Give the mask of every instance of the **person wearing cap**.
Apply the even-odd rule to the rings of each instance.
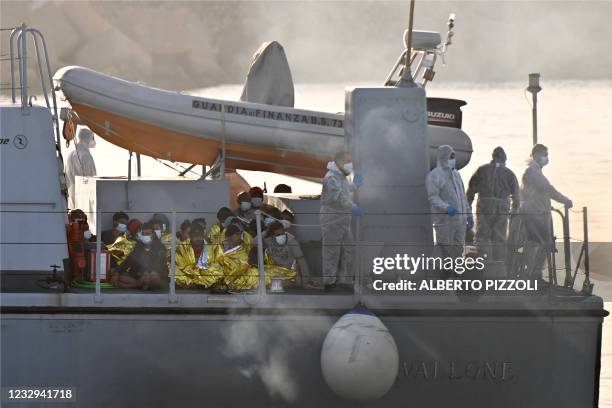
[[[512,170],[506,167],[507,155],[502,147],[496,147],[493,151],[491,161],[479,167],[472,176],[468,184],[467,197],[468,203],[471,207],[477,193],[478,199],[476,206],[476,230],[475,241],[478,247],[484,250],[494,261],[503,261],[505,257],[509,215],[517,213],[520,204],[518,180]]]
[[[75,196],[75,180],[76,176],[89,177],[93,177],[97,175],[95,163],[92,155],[90,149],[95,147],[96,143],[94,137],[94,133],[88,128],[82,127],[76,137],[75,148],[69,154],[66,161],[65,168],[66,183],[68,190],[68,204],[69,208],[73,209],[77,207]]]

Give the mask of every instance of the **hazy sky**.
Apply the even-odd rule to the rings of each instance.
[[[298,2],[259,1],[243,2],[152,2],[130,1],[118,2],[52,1],[20,2],[2,1],[0,5],[1,24],[4,28],[24,21],[41,29],[47,37],[54,69],[67,65],[84,65],[104,72],[166,88],[187,89],[226,83],[240,83],[244,79],[252,54],[263,41],[277,40],[284,45],[296,82],[382,81],[402,49],[402,33],[407,24],[408,2],[352,1]],[[447,56],[448,67],[438,66],[436,80],[492,82],[522,80],[528,72],[539,71],[548,79],[584,78],[607,79],[612,76],[612,54],[608,52],[612,35],[612,1],[416,1],[415,28],[445,32],[448,13],[456,12],[456,35]],[[2,47],[7,44],[6,31],[2,39]]]

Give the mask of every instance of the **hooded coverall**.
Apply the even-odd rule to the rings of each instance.
[[[321,198],[320,217],[322,240],[322,272],[324,285],[330,285],[335,283],[344,284],[349,284],[353,283],[352,266],[355,255],[354,240],[351,228],[352,215],[351,211],[354,206],[352,190],[352,186],[347,177],[338,167],[334,161],[328,163],[326,173],[323,180]]]
[[[66,182],[68,190],[68,202],[69,208],[76,209],[75,190],[75,177],[80,176],[91,177],[96,176],[96,167],[93,157],[90,152],[90,148],[95,144],[93,132],[87,128],[81,128],[76,138],[75,149],[70,152],[67,159],[65,167]]]
[[[512,171],[505,167],[504,163],[499,160],[494,160],[489,163],[479,167],[470,179],[467,192],[467,200],[471,207],[477,192],[478,198],[476,209],[476,244],[481,247],[492,246],[490,253],[494,260],[504,260],[507,235],[509,213],[512,207],[512,213],[516,213],[520,204],[518,180]]]
[[[437,166],[427,175],[426,186],[432,214],[432,221],[436,234],[436,242],[439,246],[444,257],[462,257],[468,216],[471,216],[471,210],[467,200],[463,183],[459,172],[455,169],[451,169],[448,163],[450,156],[454,151],[452,147],[447,145],[443,145],[438,148]],[[453,206],[458,212],[454,215],[446,214],[449,206]]]

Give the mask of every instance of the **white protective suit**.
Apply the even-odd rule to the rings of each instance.
[[[460,257],[463,253],[468,215],[471,216],[471,210],[467,199],[463,182],[458,171],[450,168],[448,162],[451,155],[454,151],[452,147],[447,145],[443,145],[438,148],[437,166],[427,175],[426,184],[432,215],[432,220],[436,233],[436,243],[441,247],[443,256]],[[458,211],[455,215],[447,215],[447,209],[451,205]]]
[[[68,205],[70,209],[76,209],[75,188],[75,176],[96,176],[96,167],[93,157],[90,152],[90,148],[95,146],[94,134],[89,128],[81,128],[76,138],[75,149],[69,153],[65,166],[66,182],[68,190]]]
[[[352,186],[347,177],[338,167],[334,161],[327,164],[328,170],[323,180],[321,197],[320,218],[322,238],[322,273],[324,286],[336,283],[343,284],[351,284],[353,280],[352,266],[355,255],[354,240],[351,228],[353,201]]]
[[[571,200],[556,190],[544,175],[541,167],[535,160],[530,160],[522,177],[522,203],[520,209],[522,224],[525,228],[527,243],[527,255],[529,267],[527,274],[533,279],[541,278],[543,266],[548,254],[552,253],[554,246],[552,235],[551,199],[566,205],[571,205]]]

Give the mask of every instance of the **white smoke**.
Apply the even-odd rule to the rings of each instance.
[[[289,316],[280,316],[272,320],[255,316],[250,316],[238,321],[222,333],[226,342],[223,352],[228,358],[238,360],[238,370],[245,377],[253,381],[261,381],[272,398],[278,398],[290,403],[298,401],[299,393],[305,391],[299,389],[300,377],[306,371],[292,365],[292,357],[301,349],[306,346],[313,346],[320,347],[327,332],[334,322],[332,319],[318,317],[314,318]]]

